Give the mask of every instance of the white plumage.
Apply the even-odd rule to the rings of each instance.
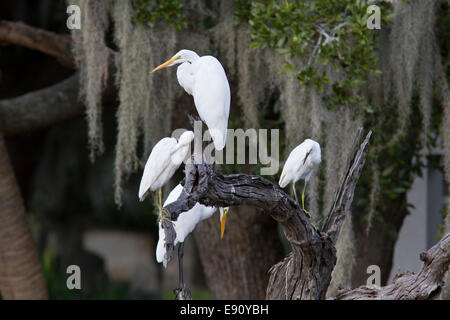
[[[178,141],[174,138],[167,137],[160,140],[153,148],[147,160],[141,180],[138,194],[140,201],[144,200],[148,193],[160,189],[170,179],[186,157],[189,151],[190,144],[194,138],[194,133],[191,131],[185,131],[180,137]]]
[[[185,241],[186,237],[191,233],[199,222],[212,216],[217,210],[215,207],[209,207],[196,203],[194,207],[188,211],[181,213],[176,221],[173,221],[176,237],[174,242],[174,246]],[[159,240],[156,249],[156,259],[158,263],[163,262],[166,251],[165,242],[165,233],[160,220],[159,225]],[[169,204],[177,200],[183,190],[183,186],[179,184],[171,191],[163,205],[164,207]],[[221,212],[220,218],[222,221],[223,210],[221,207],[220,213]]]
[[[305,141],[292,150],[287,159],[283,168],[282,173],[280,177],[279,184],[282,189],[290,183],[294,183],[301,179],[307,181],[309,180],[313,170],[316,165],[320,164],[321,160],[321,152],[320,145],[315,141],[310,139],[306,139]]]
[[[295,183],[302,178],[305,181],[301,197],[302,210],[311,218],[310,212],[305,209],[305,191],[307,182],[310,178],[313,170],[321,161],[321,152],[320,145],[315,141],[307,138],[305,141],[291,151],[286,161],[281,174],[279,182],[280,187],[283,188],[292,182],[292,190],[296,201],[298,202],[298,200],[295,188]],[[314,224],[311,225],[317,230]]]
[[[154,69],[152,72],[159,70],[165,67],[181,64],[177,70],[177,78],[179,83],[187,93],[193,96],[196,108],[200,117],[206,124],[213,140],[216,150],[222,150],[226,144],[227,128],[230,106],[230,87],[224,70],[220,62],[214,56],[198,56],[198,54],[190,50],[183,49],[176,53],[171,59]]]

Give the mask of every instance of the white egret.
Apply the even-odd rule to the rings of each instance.
[[[184,285],[183,280],[183,265],[182,263],[184,246],[184,242],[186,238],[194,229],[199,222],[212,216],[218,209],[214,207],[208,207],[196,202],[194,207],[188,211],[181,213],[178,217],[176,221],[173,221],[173,225],[176,233],[176,237],[174,241],[174,246],[180,243],[178,250],[179,270],[179,281],[180,285],[179,289],[182,289]],[[165,233],[160,220],[159,223],[159,238],[156,249],[156,259],[158,263],[164,262],[164,256],[166,252],[165,241]],[[182,185],[178,184],[170,193],[164,203],[164,207],[178,199],[183,189]],[[220,208],[221,233],[221,237],[223,237],[223,233],[225,229],[226,216],[229,208]]]
[[[140,201],[144,200],[148,193],[158,190],[158,200],[154,200],[157,204],[159,212],[159,219],[163,218],[162,211],[163,213],[161,189],[164,184],[168,182],[178,168],[189,153],[190,144],[194,138],[194,133],[191,131],[185,131],[178,140],[172,137],[167,137],[160,140],[153,148],[147,160],[141,180],[138,194]]]
[[[292,182],[292,188],[295,198],[298,202],[297,196],[295,188],[295,184],[299,179],[304,179],[304,186],[302,194],[302,210],[311,218],[311,214],[305,209],[304,201],[306,185],[310,178],[313,170],[321,161],[321,149],[319,143],[311,139],[306,139],[305,141],[292,150],[287,159],[283,168],[279,183],[280,187],[283,188]]]
[[[177,69],[177,78],[179,83],[187,93],[193,96],[196,108],[200,117],[206,124],[213,140],[216,150],[222,150],[226,144],[227,128],[230,106],[230,87],[224,70],[220,62],[213,56],[200,56],[193,51],[184,49],[178,52],[170,59],[166,62],[155,68],[152,72],[158,71],[163,68],[181,64]]]

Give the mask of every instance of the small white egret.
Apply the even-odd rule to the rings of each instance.
[[[280,177],[279,184],[282,189],[292,182],[292,189],[296,200],[298,200],[295,188],[295,184],[299,179],[304,179],[304,187],[302,193],[302,210],[311,218],[311,214],[305,209],[304,203],[305,191],[307,182],[310,178],[313,170],[321,161],[321,149],[319,143],[311,139],[306,139],[305,141],[292,150],[287,159],[284,166]]]
[[[164,184],[168,182],[178,168],[189,153],[190,144],[194,138],[194,133],[191,131],[185,131],[178,140],[172,137],[171,138],[167,137],[160,140],[153,148],[147,160],[141,180],[138,194],[140,201],[144,200],[148,193],[158,190],[158,200],[154,200],[157,204],[159,212],[159,219],[163,218],[162,211],[163,213],[161,189]]]
[[[176,233],[176,237],[174,241],[174,246],[180,243],[178,250],[179,270],[179,281],[180,285],[179,289],[182,289],[184,285],[183,280],[183,262],[182,264],[184,246],[184,242],[186,238],[194,229],[199,222],[212,216],[218,209],[214,207],[208,207],[196,202],[194,207],[188,211],[181,213],[178,217],[176,221],[173,221],[173,226]],[[166,252],[165,241],[165,233],[160,220],[159,223],[159,238],[156,249],[156,259],[158,263],[164,262],[164,256]],[[178,199],[183,189],[182,185],[178,184],[170,193],[164,203],[164,207]],[[222,238],[225,228],[226,216],[229,209],[228,207],[224,208],[220,208],[221,234]]]
[[[179,83],[187,93],[193,96],[196,108],[200,117],[206,124],[213,140],[216,150],[222,150],[226,144],[227,128],[230,106],[230,87],[224,70],[220,62],[213,56],[200,56],[193,51],[184,49],[178,52],[170,59],[166,62],[155,68],[152,72],[158,71],[163,68],[181,64],[177,69],[177,78]]]

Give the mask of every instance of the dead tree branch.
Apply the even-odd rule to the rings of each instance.
[[[370,131],[360,146],[359,146],[362,136],[362,129],[359,130],[353,144],[352,149],[355,153],[348,159],[347,168],[348,168],[347,173],[343,176],[336,192],[334,201],[329,213],[322,227],[322,232],[327,233],[330,238],[331,238],[333,245],[336,243],[338,236],[346,215],[352,202],[355,188],[365,161],[366,153],[362,150],[367,150],[371,133]]]
[[[239,205],[251,205],[259,208],[273,217],[281,226],[292,247],[292,253],[270,270],[271,275],[267,292],[267,299],[320,299],[324,298],[336,260],[336,256],[333,239],[326,232],[322,233],[317,231],[313,228],[309,219],[301,210],[298,203],[276,185],[260,176],[243,174],[223,175],[214,169],[214,165],[200,164],[188,164],[185,168],[185,175],[184,188],[178,200],[166,206],[171,215],[171,220],[176,220],[180,214],[189,210],[198,202],[204,205],[220,207]],[[365,160],[371,132],[367,135],[365,140],[361,143],[361,137],[362,129],[360,129],[354,143],[354,148],[350,153],[349,166],[337,192],[329,223],[337,224],[335,228],[326,227],[327,232],[338,232],[343,219],[353,199],[353,193]],[[169,222],[163,221],[167,239],[173,236],[173,227]],[[173,243],[167,240],[167,255],[164,260],[168,261],[172,258]]]
[[[420,253],[420,258],[423,262],[422,268],[417,274],[410,272],[397,275],[392,284],[382,287],[372,287],[362,286],[352,290],[340,292],[334,299],[341,300],[409,300],[438,299],[442,291],[445,279],[450,263],[450,233],[447,233],[440,241],[426,252]]]

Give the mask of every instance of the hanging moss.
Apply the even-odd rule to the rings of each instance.
[[[149,76],[150,70],[182,48],[195,49],[200,55],[215,54],[223,63],[229,80],[236,89],[232,98],[231,110],[241,109],[247,127],[260,127],[260,114],[272,92],[277,91],[280,95],[277,105],[285,125],[286,150],[280,155],[283,160],[292,149],[306,138],[312,138],[321,142],[324,161],[320,173],[312,176],[307,191],[308,204],[318,219],[328,210],[356,130],[361,125],[375,129],[367,167],[370,173],[367,201],[369,229],[371,219],[381,196],[380,186],[385,168],[377,160],[377,155],[399,142],[411,115],[413,96],[417,96],[425,140],[429,125],[433,96],[438,86],[442,102],[446,101],[446,80],[437,46],[434,30],[436,6],[434,1],[394,1],[394,5],[382,4],[393,12],[392,25],[384,24],[382,31],[364,30],[366,37],[378,36],[366,45],[378,63],[373,69],[381,69],[381,76],[367,71],[373,67],[372,60],[360,67],[359,71],[352,69],[362,81],[355,86],[351,83],[347,83],[354,94],[364,98],[359,104],[348,100],[335,100],[335,108],[330,108],[326,99],[344,87],[329,85],[350,79],[348,65],[323,64],[315,58],[316,37],[302,55],[286,55],[281,49],[299,39],[276,40],[273,50],[269,45],[251,46],[257,39],[254,34],[256,28],[245,23],[235,24],[236,15],[244,22],[252,3],[225,1],[212,4],[206,1],[174,1],[174,10],[183,15],[196,11],[195,20],[187,20],[190,31],[178,33],[168,25],[175,16],[154,18],[152,29],[136,22],[141,11],[149,8],[144,2],[114,1],[113,15],[114,39],[118,49],[116,80],[120,104],[117,115],[118,129],[115,169],[115,187],[116,201],[120,203],[121,187],[126,177],[144,163],[153,145],[161,138],[171,133],[171,113],[177,97],[185,94],[177,84],[174,70]],[[104,33],[108,26],[108,1],[79,1],[82,11],[86,13],[86,27],[79,32],[73,32],[74,50],[82,75],[83,98],[87,106],[90,142],[93,153],[102,150],[101,135],[101,93],[107,74],[108,52],[105,48]],[[327,79],[322,87],[319,83],[307,83],[292,72],[280,72],[286,64],[304,70],[309,66],[314,66],[321,79]],[[450,181],[450,154],[448,105],[444,110],[444,121],[441,134],[444,145],[447,180]],[[206,28],[197,23],[206,19],[215,20]],[[263,41],[273,42],[270,36]],[[322,1],[321,5],[326,6],[328,2]],[[342,47],[336,47],[344,54]],[[258,19],[265,17],[262,13]]]
[[[80,72],[80,96],[86,106],[86,112],[88,123],[88,131],[91,161],[93,161],[96,154],[102,153],[104,149],[103,143],[102,132],[101,112],[102,104],[101,97],[108,78],[108,73],[109,51],[105,43],[105,33],[108,27],[109,23],[108,13],[110,4],[108,0],[87,0],[83,1],[80,0],[76,1],[71,1],[70,4],[76,4],[81,8],[82,26],[80,30],[72,29],[73,51],[76,62]]]
[[[431,110],[433,75],[433,52],[436,47],[436,40],[434,36],[435,8],[437,3],[433,0],[425,0],[423,1],[413,1],[406,3],[399,1],[394,2],[394,11],[395,15],[389,40],[382,49],[389,50],[390,54],[389,58],[390,60],[389,66],[392,79],[392,87],[385,87],[385,92],[392,90],[389,94],[385,96],[386,101],[390,100],[392,96],[396,99],[397,105],[398,129],[392,140],[391,145],[396,142],[398,138],[404,131],[410,115],[413,92],[416,82],[419,90],[420,104],[420,108],[423,118],[424,129],[426,133],[428,129]],[[389,86],[390,82],[385,83]]]
[[[123,179],[138,168],[137,146],[141,123],[138,121],[144,114],[144,110],[148,108],[150,101],[149,78],[149,60],[151,52],[150,42],[146,29],[141,25],[134,26],[131,20],[133,13],[131,5],[128,1],[116,1],[114,8],[114,13],[113,18],[115,22],[115,41],[120,50],[116,60],[117,70],[116,77],[116,81],[119,91],[119,106],[117,114],[118,128],[115,163],[115,199],[116,203],[120,204],[121,198]]]

